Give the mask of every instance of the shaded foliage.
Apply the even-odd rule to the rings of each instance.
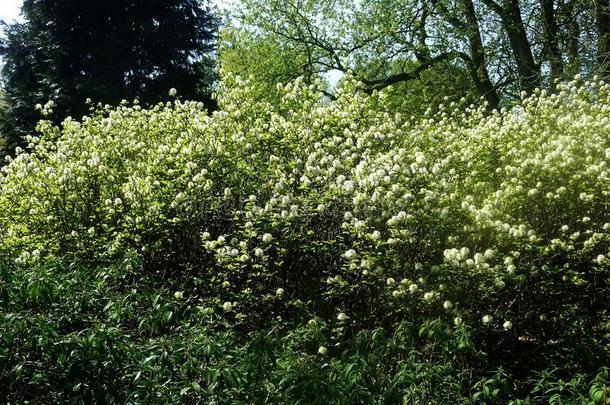
[[[218,21],[207,3],[197,0],[146,1],[136,0],[90,1],[79,0],[59,1],[25,0],[22,8],[23,22],[4,26],[4,36],[0,50],[4,59],[3,78],[7,108],[3,112],[0,130],[8,139],[9,152],[17,145],[24,146],[23,136],[32,133],[36,123],[41,117],[35,106],[52,100],[55,104],[53,117],[56,123],[68,116],[79,118],[90,110],[85,99],[116,105],[123,99],[138,99],[145,104],[156,103],[164,98],[171,87],[175,88],[186,98],[204,101],[211,106],[211,87],[214,77],[211,53],[215,44]]]
[[[260,87],[227,75],[220,87],[220,109],[209,115],[202,103],[176,100],[146,109],[137,104],[103,108],[80,121],[66,119],[60,128],[45,120],[39,124],[41,137],[29,137],[29,149],[10,159],[0,178],[0,393],[13,402],[110,401],[121,402],[370,403],[558,403],[607,402],[610,391],[606,366],[610,361],[610,271],[610,85],[598,82],[558,84],[556,94],[534,93],[512,110],[496,112],[453,104],[421,119],[405,117],[386,104],[386,91],[367,94],[362,83],[348,76],[331,101],[322,94],[324,83],[303,84],[303,79],[277,87],[277,105],[260,98]]]

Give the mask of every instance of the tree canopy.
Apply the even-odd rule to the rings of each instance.
[[[571,78],[575,75],[610,77],[610,6],[608,0],[366,0],[354,2],[343,0],[244,0],[240,11],[236,13],[242,31],[253,31],[273,36],[287,49],[300,50],[307,62],[299,72],[307,77],[333,70],[344,72],[352,71],[366,86],[368,91],[379,90],[402,83],[419,81],[423,72],[437,69],[453,71],[459,70],[470,78],[470,86],[448,86],[452,81],[452,75],[441,74],[440,81],[432,81],[429,94],[440,88],[456,91],[445,96],[463,97],[465,92],[483,99],[491,109],[505,105],[516,99],[522,91],[530,93],[537,87],[553,89],[556,79]],[[425,97],[421,102],[429,103],[435,101]]]
[[[175,88],[186,98],[210,102],[210,86],[213,80],[213,64],[210,56],[215,45],[218,22],[206,0],[110,0],[106,1],[68,0],[25,0],[21,9],[25,22],[4,25],[4,36],[0,50],[4,59],[3,78],[7,106],[0,126],[10,148],[23,143],[22,137],[32,131],[40,116],[34,106],[51,101],[55,104],[53,117],[58,121],[70,115],[79,118],[89,110],[85,99],[115,105],[123,99],[138,99],[144,103],[157,102],[165,96],[170,88]]]

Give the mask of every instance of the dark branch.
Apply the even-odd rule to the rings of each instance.
[[[438,63],[452,58],[457,56],[463,58],[463,54],[452,52],[440,54],[419,65],[411,71],[398,73],[381,79],[375,79],[371,80],[365,79],[360,79],[367,87],[367,92],[371,93],[376,90],[380,90],[397,83],[410,81],[418,78],[421,73]]]
[[[504,14],[504,10],[502,6],[497,3],[493,0],[482,0],[485,5],[486,5],[502,18],[503,18]]]

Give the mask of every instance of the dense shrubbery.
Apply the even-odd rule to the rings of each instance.
[[[610,391],[606,367],[610,362],[610,86],[599,83],[561,85],[556,95],[532,95],[511,111],[487,115],[483,110],[448,107],[420,121],[384,110],[384,94],[366,95],[349,79],[333,101],[324,101],[314,85],[290,84],[282,87],[283,101],[276,106],[254,100],[255,91],[242,80],[227,78],[220,94],[221,109],[209,117],[198,103],[177,101],[146,110],[134,105],[100,109],[81,121],[67,120],[60,130],[44,122],[38,125],[43,136],[30,138],[30,148],[4,167],[1,183],[2,268],[0,342],[0,393],[11,401],[68,399],[163,402],[173,401],[238,402],[436,403],[530,401],[608,401]]]

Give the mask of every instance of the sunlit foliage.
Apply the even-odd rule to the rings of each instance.
[[[55,399],[78,395],[176,400],[185,396],[204,400],[285,401],[365,403],[372,401],[453,403],[551,397],[559,378],[574,378],[561,394],[568,401],[608,394],[607,376],[601,367],[610,363],[609,271],[610,267],[610,86],[601,82],[579,83],[578,79],[560,86],[557,93],[528,95],[515,109],[490,114],[474,107],[447,105],[439,113],[416,120],[383,110],[385,93],[365,94],[358,82],[348,78],[331,102],[320,93],[321,83],[277,85],[282,97],[278,104],[258,101],[247,81],[228,76],[219,91],[220,109],[209,116],[200,103],[177,101],[146,109],[133,105],[99,109],[81,122],[67,119],[60,129],[41,121],[39,137],[29,137],[29,147],[3,168],[0,183],[0,222],[4,263],[0,293],[4,325],[0,331],[0,363],[8,365],[0,376],[3,387],[21,387],[15,398],[25,398],[30,384]],[[43,330],[39,337],[51,352],[38,353],[24,330],[33,323]]]

